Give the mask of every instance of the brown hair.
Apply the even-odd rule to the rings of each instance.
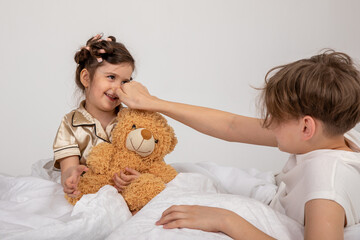
[[[116,38],[112,36],[109,36],[109,41],[99,39],[103,35],[98,35],[91,38],[87,41],[86,46],[81,48],[74,56],[75,61],[78,65],[76,69],[76,73],[75,80],[77,86],[84,92],[84,87],[80,80],[80,73],[84,68],[88,70],[90,75],[90,79],[91,81],[97,68],[102,65],[105,61],[112,64],[129,63],[132,67],[134,71],[135,67],[135,61],[130,53],[122,43],[116,42]],[[102,62],[98,62],[98,58],[102,58]]]
[[[360,76],[359,72],[354,65],[352,59],[344,53],[328,50],[320,54],[307,59],[303,59],[289,64],[276,67],[270,70],[265,77],[265,86],[262,93],[263,126],[268,127],[275,121],[280,123],[290,119],[297,119],[307,115],[322,121],[324,124],[324,132],[331,136],[343,134],[355,126],[360,120]],[[269,78],[268,77],[274,70],[279,70]]]

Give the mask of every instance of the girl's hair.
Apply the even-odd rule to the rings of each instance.
[[[102,65],[105,61],[112,64],[129,63],[132,67],[134,71],[135,67],[135,61],[130,53],[122,43],[116,41],[116,37],[110,36],[105,40],[101,39],[102,35],[97,35],[88,40],[85,47],[83,47],[75,54],[74,59],[77,64],[75,81],[77,86],[84,92],[84,88],[85,89],[80,80],[80,73],[84,68],[88,70],[90,77],[91,81],[97,68]]]
[[[326,134],[331,136],[343,134],[355,126],[360,120],[360,73],[355,67],[351,58],[344,53],[328,50],[320,54],[307,59],[303,59],[289,64],[276,67],[270,70],[265,77],[265,86],[262,93],[262,97],[263,127],[269,127],[273,121],[279,123],[291,119],[298,119],[307,115],[322,121],[324,124],[324,130]],[[275,70],[278,71],[269,78],[267,77]]]

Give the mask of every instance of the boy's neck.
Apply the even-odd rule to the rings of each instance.
[[[345,139],[344,135],[340,135],[336,136],[328,137],[322,134],[317,134],[319,135],[316,135],[311,139],[307,142],[307,152],[308,152],[321,149],[338,150],[349,151],[353,151],[348,145],[345,140]]]

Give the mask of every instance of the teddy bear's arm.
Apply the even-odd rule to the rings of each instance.
[[[149,173],[154,174],[154,175],[159,177],[166,183],[167,183],[174,179],[177,174],[176,170],[172,167],[169,165],[168,165],[163,161],[159,162],[157,162],[152,164],[149,169]]]
[[[100,174],[104,174],[108,172],[110,168],[110,162],[114,154],[114,150],[113,146],[109,143],[104,142],[104,143],[97,144],[99,145],[93,147],[87,159],[86,163],[89,168],[95,173]]]

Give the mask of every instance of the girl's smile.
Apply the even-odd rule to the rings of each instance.
[[[105,94],[110,100],[110,101],[114,102],[118,100],[119,99],[117,95],[115,94],[105,93]]]

